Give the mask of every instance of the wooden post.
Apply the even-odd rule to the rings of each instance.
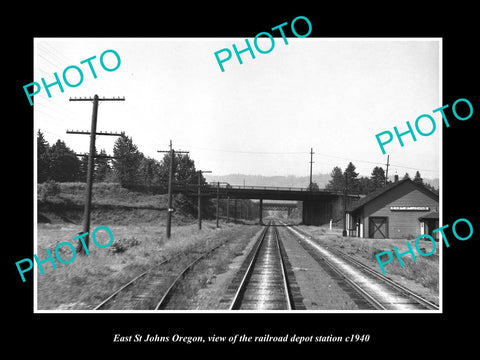
[[[220,182],[217,182],[217,199],[216,216],[216,227],[219,228],[219,186]]]
[[[259,206],[259,223],[262,224],[263,224],[263,199],[260,199]]]
[[[230,198],[228,195],[226,201],[226,209],[227,223],[229,223],[230,219],[229,220],[229,215],[230,201],[229,203]]]
[[[238,222],[237,221],[237,199],[235,199],[234,202],[234,223]]]
[[[170,153],[170,164],[168,184],[168,208],[167,219],[166,234],[167,238],[171,238],[171,222],[172,214],[174,210],[172,206],[173,206],[173,179],[175,151],[172,146],[172,142],[170,139],[170,146],[169,144],[170,149],[168,151],[162,150],[157,150],[157,152],[164,153]],[[187,151],[178,151],[178,153],[190,153]]]
[[[197,190],[198,198],[197,208],[198,220],[198,228],[200,231],[202,227],[201,212],[201,171],[198,171],[198,192]]]
[[[198,217],[198,227],[200,231],[202,227],[201,202],[201,174],[204,173],[210,173],[213,171],[205,171],[199,170],[198,173],[198,193],[197,191],[198,197],[198,202],[197,207],[198,207],[197,211]]]
[[[175,151],[172,147],[172,143],[170,139],[170,165],[169,169],[168,192],[168,206],[167,223],[166,234],[167,238],[171,238],[171,221],[173,209],[172,205],[173,201],[173,176]]]

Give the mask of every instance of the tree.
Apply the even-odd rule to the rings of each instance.
[[[371,178],[364,176],[358,179],[358,184],[357,188],[358,190],[358,194],[365,194],[365,195],[375,190],[375,188],[371,179]]]
[[[347,185],[347,192],[351,194],[356,193],[360,192],[359,191],[358,187],[359,181],[357,178],[358,174],[359,173],[355,172],[356,167],[355,167],[351,161],[348,165],[344,172],[344,176],[346,177]]]
[[[76,156],[74,151],[67,147],[65,143],[61,140],[57,140],[55,144],[51,146],[50,151],[50,179],[55,181],[62,182],[76,181],[78,179],[80,172],[80,162]]]
[[[422,178],[419,172],[420,171],[416,171],[416,172],[415,176],[413,180],[414,182],[419,184],[424,185],[423,179]]]
[[[175,168],[174,175],[175,181],[190,184],[198,184],[198,179],[194,161],[190,158],[188,154],[175,154]],[[201,183],[204,183],[205,180],[202,174],[201,176]]]
[[[112,171],[111,167],[109,163],[109,159],[104,157],[107,155],[105,149],[102,149],[99,154],[99,156],[94,159],[95,167],[94,177],[95,181],[102,182],[109,176]]]
[[[143,183],[146,186],[150,186],[152,185],[153,177],[153,161],[155,160],[150,158],[146,157],[141,160],[139,167],[140,179]]]
[[[370,180],[371,180],[373,188],[373,190],[384,186],[385,182],[385,173],[383,169],[383,168],[376,166],[373,170],[371,174]]]
[[[139,151],[137,146],[133,144],[132,138],[127,136],[122,132],[121,136],[115,141],[113,153],[114,153],[113,168],[116,175],[122,187],[126,187],[129,185],[138,184],[139,180],[139,169],[141,161],[145,156]]]
[[[401,180],[410,179],[410,177],[408,173],[409,172],[406,172],[403,178],[401,178],[403,179]]]
[[[86,182],[87,177],[88,161],[88,155],[82,155],[80,159],[80,166],[79,170],[78,181],[85,182]]]
[[[37,180],[39,184],[48,180],[50,176],[50,148],[48,143],[45,139],[43,133],[38,129],[37,136]]]
[[[307,188],[308,191],[318,191],[320,190],[318,184],[316,182],[312,182]]]
[[[175,153],[173,175],[173,181],[179,183],[194,184],[195,186],[198,182],[198,179],[194,161],[190,158],[188,154],[183,154]],[[159,176],[160,180],[164,185],[168,184],[168,180],[170,168],[170,154],[168,151],[164,156],[159,165]],[[201,174],[201,184],[206,184],[205,178]]]
[[[112,178],[113,170],[109,162],[110,160],[104,157],[107,155],[105,149],[102,149],[98,154],[96,150],[94,156],[94,172],[93,177],[94,181],[99,182],[103,182],[107,180]],[[80,161],[80,168],[78,177],[77,181],[86,182],[88,166],[88,154],[81,156]]]
[[[164,181],[165,189],[168,179],[168,174],[169,168],[168,166],[163,169],[161,168],[161,164],[158,160],[148,157],[144,157],[141,161],[139,167],[139,181],[143,184],[148,187],[154,185],[161,185],[161,177]],[[163,178],[160,173],[162,170],[165,171]]]
[[[439,189],[435,188],[435,187],[428,183],[424,182],[423,185],[428,189],[438,195],[439,195]]]
[[[175,153],[174,160],[173,181],[178,184],[198,185],[198,173],[196,169],[194,160],[190,158],[188,154],[183,154]],[[196,214],[198,205],[196,197],[188,197],[180,194],[175,196],[174,203],[175,208],[179,209],[185,213]],[[159,179],[161,184],[167,189],[170,166],[170,153],[166,152],[158,167]],[[202,212],[206,218],[213,215],[214,208],[210,199],[202,199]],[[201,185],[206,185],[206,180],[202,174],[200,174],[200,181]]]
[[[326,186],[326,189],[336,191],[343,191],[344,189],[344,176],[340,167],[336,166],[332,170],[331,174],[331,178],[332,178]]]

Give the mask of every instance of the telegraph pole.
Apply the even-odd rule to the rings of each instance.
[[[312,171],[313,157],[314,151],[313,153],[313,148],[311,148],[311,152],[310,153],[311,157],[310,162],[310,181],[309,188],[311,191],[312,187]]]
[[[219,228],[219,190],[220,182],[217,182],[217,190],[216,197],[217,201],[216,212],[216,228]]]
[[[201,206],[201,174],[204,173],[212,173],[212,171],[204,171],[200,170],[196,173],[198,173],[198,214],[198,227],[200,231],[202,227]]]
[[[234,222],[236,225],[237,221],[237,199],[234,199]]]
[[[240,204],[240,208],[239,215],[240,219],[244,219],[243,212],[243,202],[241,198],[239,204]]]
[[[164,153],[170,153],[170,167],[169,171],[168,192],[168,206],[167,223],[166,232],[167,238],[171,238],[171,222],[172,212],[175,210],[172,208],[173,196],[173,183],[174,163],[175,151],[172,146],[172,141],[170,140],[169,150],[157,150],[157,152]],[[177,151],[177,153],[190,153],[187,151]]]
[[[230,219],[229,215],[230,201],[229,203],[230,198],[231,197],[227,196],[226,203],[226,214],[227,218],[226,222],[229,223]]]
[[[346,220],[346,216],[347,212],[346,213],[347,201],[347,183],[348,175],[346,171],[345,172],[345,179],[344,198],[344,206],[343,225],[343,232],[342,234],[344,237],[347,236]]]
[[[98,110],[99,101],[125,101],[125,98],[105,98],[100,99],[97,94],[92,98],[70,98],[69,101],[93,101],[93,106],[91,128],[90,132],[86,131],[67,131],[67,133],[76,134],[86,134],[90,135],[90,144],[88,157],[87,174],[87,178],[86,180],[87,184],[84,210],[83,233],[88,233],[85,237],[85,242],[87,249],[89,242],[90,219],[91,207],[92,191],[94,167],[95,145],[96,135],[100,135],[121,136],[121,133],[104,133],[96,131]],[[79,243],[77,251],[81,253],[84,252],[83,246]]]
[[[385,186],[387,185],[388,177],[389,160],[389,155],[387,155],[387,160],[386,169],[385,180],[384,184]]]

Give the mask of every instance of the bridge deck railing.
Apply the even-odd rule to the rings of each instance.
[[[219,187],[222,189],[233,189],[260,190],[264,190],[287,191],[297,191],[310,192],[314,191],[327,192],[332,192],[332,191],[325,189],[314,190],[310,190],[307,188],[295,187],[261,186],[256,186],[236,185],[232,185],[225,183],[220,183]],[[208,184],[212,187],[217,187],[217,182],[212,182]]]
[[[217,182],[211,182],[201,186],[202,192],[212,192],[216,191],[217,187],[224,193],[225,191],[234,190],[255,190],[259,191],[263,190],[270,191],[289,191],[293,192],[316,193],[321,193],[343,195],[343,191],[338,191],[325,189],[311,190],[307,188],[293,187],[264,186],[253,186],[235,185],[231,185],[225,182],[217,184]],[[198,190],[198,184],[186,184],[176,183],[175,188],[179,190],[183,190],[191,192]]]
[[[257,190],[269,190],[282,191],[280,190],[289,191],[309,191],[305,188],[291,187],[283,187],[263,186],[251,186],[231,185],[229,186],[228,185],[221,187],[224,189],[236,189]],[[211,184],[211,186],[215,186],[217,185]]]

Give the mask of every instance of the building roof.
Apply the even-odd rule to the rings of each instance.
[[[347,208],[347,212],[353,212],[373,200],[379,197],[402,184],[409,182],[413,184],[421,190],[430,194],[437,198],[439,196],[427,188],[423,185],[417,183],[408,178],[395,182],[389,184],[385,187],[377,189],[359,200],[351,204]]]
[[[439,213],[436,211],[432,211],[424,215],[419,217],[419,220],[428,219],[439,219]]]

